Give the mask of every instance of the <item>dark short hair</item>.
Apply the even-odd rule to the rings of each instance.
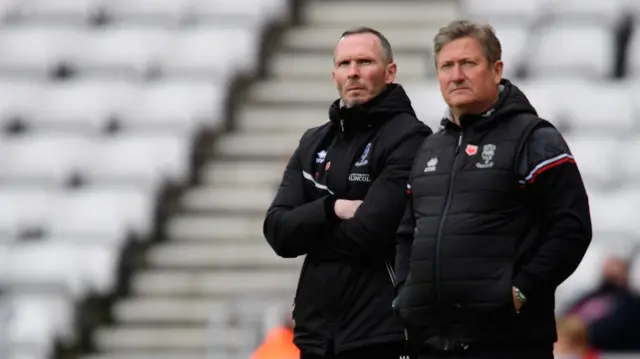
[[[381,43],[383,59],[388,63],[393,62],[393,53],[391,45],[387,38],[380,32],[372,28],[361,26],[348,29],[341,34],[340,39],[344,38],[348,36],[362,34],[371,34],[377,37]]]

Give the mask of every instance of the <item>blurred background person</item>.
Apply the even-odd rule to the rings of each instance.
[[[585,327],[589,338],[589,344],[598,350],[612,352],[621,352],[640,351],[640,296],[629,288],[629,269],[631,263],[619,257],[610,257],[605,260],[602,270],[602,277],[601,284],[591,292],[585,295],[569,308],[567,315],[579,319]]]
[[[568,316],[558,321],[557,326],[558,339],[554,347],[554,357],[557,359],[599,359],[599,355],[591,347],[589,343],[589,336],[587,327],[580,317],[576,316]]]

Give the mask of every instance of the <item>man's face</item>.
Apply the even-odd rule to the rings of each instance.
[[[472,37],[465,37],[451,42],[443,46],[437,57],[436,64],[439,83],[444,100],[453,109],[459,109],[466,113],[478,113],[488,109],[498,98],[498,86],[502,78],[502,60],[490,65],[484,54],[480,42]]]
[[[383,90],[386,85],[391,83],[395,80],[396,68],[395,63],[386,63],[380,41],[375,35],[366,33],[346,36],[339,41],[334,51],[334,69],[332,75],[340,95],[346,107],[352,107],[369,101]]]

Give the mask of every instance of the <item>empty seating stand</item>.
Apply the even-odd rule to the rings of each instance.
[[[260,33],[269,22],[286,17],[288,9],[284,0],[143,0],[1,0],[0,7],[0,141],[0,356],[4,359],[50,359],[57,341],[72,345],[80,333],[75,333],[76,304],[91,295],[108,295],[118,287],[118,272],[123,251],[131,240],[146,241],[152,236],[159,193],[165,184],[185,185],[190,177],[192,148],[200,131],[222,131],[223,110],[229,85],[236,74],[256,71]],[[241,293],[252,290],[245,277],[236,278],[235,286],[228,287],[224,273],[190,277],[186,271],[150,271],[135,279],[134,288],[142,297],[132,298],[115,314],[122,328],[104,328],[95,334],[100,356],[128,358],[163,349],[173,349],[173,358],[203,357],[209,347],[224,353],[226,345],[247,351],[242,345],[255,331],[245,328],[232,331],[210,344],[207,330],[209,318],[226,311],[227,300],[209,303],[203,296],[199,311],[191,309],[197,325],[172,327],[156,330],[139,325],[164,308],[161,298],[198,289],[206,293]],[[239,264],[234,258],[248,250],[245,265],[254,266],[274,261],[267,250],[246,241],[216,251],[214,247],[183,242],[164,247],[150,253],[150,264],[171,269],[198,264],[223,268]],[[220,231],[238,235],[233,219],[211,226],[212,221],[186,228],[201,237]],[[266,276],[260,285],[288,289],[294,281],[285,265],[280,276]],[[174,300],[167,303],[175,321],[185,323],[179,313],[198,300],[183,302]],[[174,287],[176,278],[184,284],[168,294],[160,290]],[[249,237],[256,240],[259,232],[252,232]]]
[[[640,189],[633,179],[640,174],[638,156],[640,36],[636,30],[629,46],[627,79],[610,80],[615,61],[614,32],[624,14],[640,17],[640,8],[634,0],[458,0],[406,0],[390,2],[358,0],[315,0],[306,2],[300,13],[300,25],[287,30],[279,41],[281,47],[268,62],[267,78],[250,86],[235,117],[234,132],[221,136],[206,149],[208,159],[197,173],[199,180],[175,201],[176,213],[166,221],[166,242],[149,247],[141,270],[132,277],[129,296],[117,302],[112,311],[114,324],[97,328],[92,339],[97,350],[86,359],[246,359],[260,338],[259,326],[273,305],[289,308],[301,260],[278,259],[261,237],[262,218],[280,180],[281,173],[303,130],[326,122],[328,104],[338,96],[330,78],[332,50],[341,31],[362,24],[381,30],[391,41],[399,68],[398,79],[406,88],[420,118],[435,129],[446,108],[437,85],[430,46],[437,29],[451,19],[465,17],[492,22],[502,42],[506,76],[522,88],[542,116],[561,128],[578,162],[590,193],[595,241],[577,272],[557,290],[558,308],[598,283],[598,265],[609,253],[623,253],[640,240],[640,230],[633,215],[640,204]],[[158,194],[166,183],[189,184],[192,146],[200,131],[221,131],[230,82],[240,72],[251,74],[258,70],[261,34],[271,21],[290,18],[288,0],[0,0],[0,295],[0,359],[50,359],[57,342],[71,344],[79,338],[74,325],[77,303],[91,295],[106,295],[116,290],[123,251],[133,240],[147,244],[154,230]],[[640,287],[640,265],[631,279]]]

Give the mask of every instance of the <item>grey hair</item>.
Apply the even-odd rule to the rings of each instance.
[[[490,25],[477,23],[467,20],[453,20],[445,26],[439,29],[433,40],[433,47],[434,61],[437,67],[436,58],[444,46],[451,42],[462,38],[471,37],[475,38],[480,44],[483,50],[484,55],[490,66],[501,59],[502,49],[500,42],[495,33],[494,28]]]
[[[352,28],[345,31],[341,34],[340,39],[342,39],[348,36],[362,34],[371,34],[377,37],[381,43],[383,60],[388,64],[393,62],[393,53],[391,45],[387,38],[380,32],[372,28],[362,26]]]

